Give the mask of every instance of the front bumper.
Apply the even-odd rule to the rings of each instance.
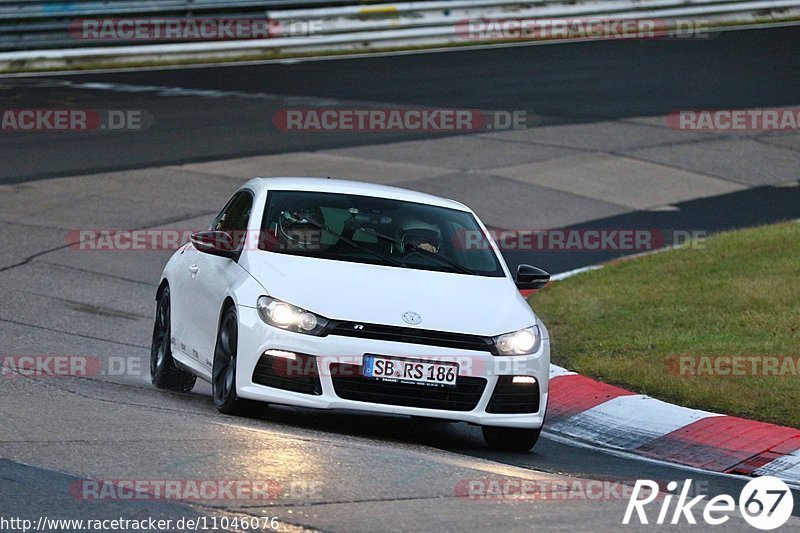
[[[417,416],[467,422],[480,425],[525,428],[540,428],[544,420],[548,397],[550,346],[546,328],[542,328],[543,338],[539,351],[529,356],[494,356],[487,352],[475,352],[458,349],[332,335],[317,337],[285,331],[264,324],[254,308],[239,306],[238,313],[240,324],[238,344],[237,375],[237,392],[240,397],[264,402],[320,409],[345,409],[387,414]],[[346,379],[363,380],[360,376],[341,377],[342,364],[351,369],[361,365],[364,354],[407,357],[458,362],[460,367],[458,376],[461,383],[474,385],[485,380],[485,386],[475,394],[476,403],[470,403],[469,408],[448,409],[446,403],[436,402],[437,408],[425,407],[426,399],[420,399],[411,406],[341,398],[354,395],[345,391],[343,385],[352,385]],[[319,389],[312,394],[281,389],[253,383],[253,374],[262,355],[266,350],[281,350],[314,356],[316,371],[319,377]],[[530,376],[536,379],[538,386],[538,411],[529,413],[492,413],[491,400],[501,376]],[[420,385],[412,385],[406,388],[413,395],[417,389],[429,389]]]

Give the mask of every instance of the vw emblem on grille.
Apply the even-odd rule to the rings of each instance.
[[[418,314],[414,312],[406,312],[402,314],[402,318],[405,322],[409,324],[414,325],[421,323],[422,317]]]

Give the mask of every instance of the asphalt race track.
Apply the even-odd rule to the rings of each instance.
[[[738,494],[746,479],[704,473],[610,454],[543,438],[530,454],[503,454],[487,450],[476,427],[419,420],[272,407],[245,420],[218,415],[211,405],[208,386],[200,383],[191,395],[169,394],[152,388],[147,373],[155,285],[169,252],[78,252],[64,238],[76,228],[203,228],[237,185],[253,174],[312,173],[371,179],[464,199],[495,227],[696,229],[709,232],[800,217],[800,145],[797,134],[702,135],[668,130],[662,116],[679,108],[789,107],[800,103],[800,60],[792,43],[800,42],[800,27],[718,33],[707,40],[610,41],[268,64],[0,78],[0,108],[136,109],[145,111],[153,122],[143,131],[52,132],[0,132],[0,321],[1,355],[62,354],[95,356],[102,371],[86,378],[0,378],[0,516],[87,518],[277,516],[285,530],[365,531],[438,529],[544,530],[619,530],[626,501],[471,501],[456,495],[463,480],[494,478],[545,480],[695,480],[707,495]],[[282,132],[271,126],[274,112],[288,108],[416,107],[525,110],[537,129],[448,136],[415,132],[359,133]],[[80,479],[267,479],[279,481],[285,492],[275,502],[85,502],[71,494]],[[680,188],[627,192],[623,183],[610,193],[587,189],[586,168],[613,176],[621,167],[643,178],[654,170],[682,184]],[[559,273],[627,253],[615,251],[569,252],[508,252],[509,263],[529,261]],[[521,177],[551,173],[573,176],[575,185],[559,187]],[[795,491],[795,516],[800,518],[800,492]],[[728,524],[732,530],[747,530],[742,521]]]
[[[435,54],[222,67],[58,76],[56,80],[83,84],[83,90],[49,85],[47,76],[11,82],[12,94],[4,95],[17,107],[65,105],[112,109],[143,109],[159,119],[147,134],[120,132],[113,136],[96,134],[89,149],[79,149],[71,139],[3,139],[0,181],[6,183],[57,176],[274,153],[380,143],[421,136],[418,132],[402,134],[388,132],[377,135],[307,132],[284,135],[271,126],[272,116],[277,109],[294,107],[413,106],[478,109],[523,110],[542,124],[589,122],[640,116],[664,115],[675,109],[768,107],[796,104],[800,86],[800,59],[791,45],[800,39],[800,27],[716,33],[706,40],[608,41],[461,51]],[[86,84],[118,84],[105,88]]]

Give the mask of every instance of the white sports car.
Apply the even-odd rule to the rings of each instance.
[[[549,378],[549,336],[518,290],[544,287],[550,275],[534,266],[521,265],[513,277],[487,230],[470,209],[457,202],[403,189],[357,182],[311,178],[254,178],[240,188],[215,218],[209,231],[198,232],[171,257],[163,272],[156,296],[157,306],[151,353],[151,380],[157,387],[188,392],[198,377],[211,383],[214,405],[224,414],[238,414],[251,401],[324,409],[346,409],[462,421],[481,426],[489,447],[506,450],[529,450],[536,443],[545,417]]]

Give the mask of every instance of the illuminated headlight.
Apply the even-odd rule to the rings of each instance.
[[[257,301],[257,310],[259,315],[263,321],[272,326],[287,330],[310,335],[320,335],[324,330],[328,322],[327,319],[315,314],[274,298],[266,296],[260,296]]]
[[[494,338],[495,346],[499,355],[525,355],[534,353],[539,349],[541,342],[541,334],[538,326],[534,326],[511,333],[505,334]]]

